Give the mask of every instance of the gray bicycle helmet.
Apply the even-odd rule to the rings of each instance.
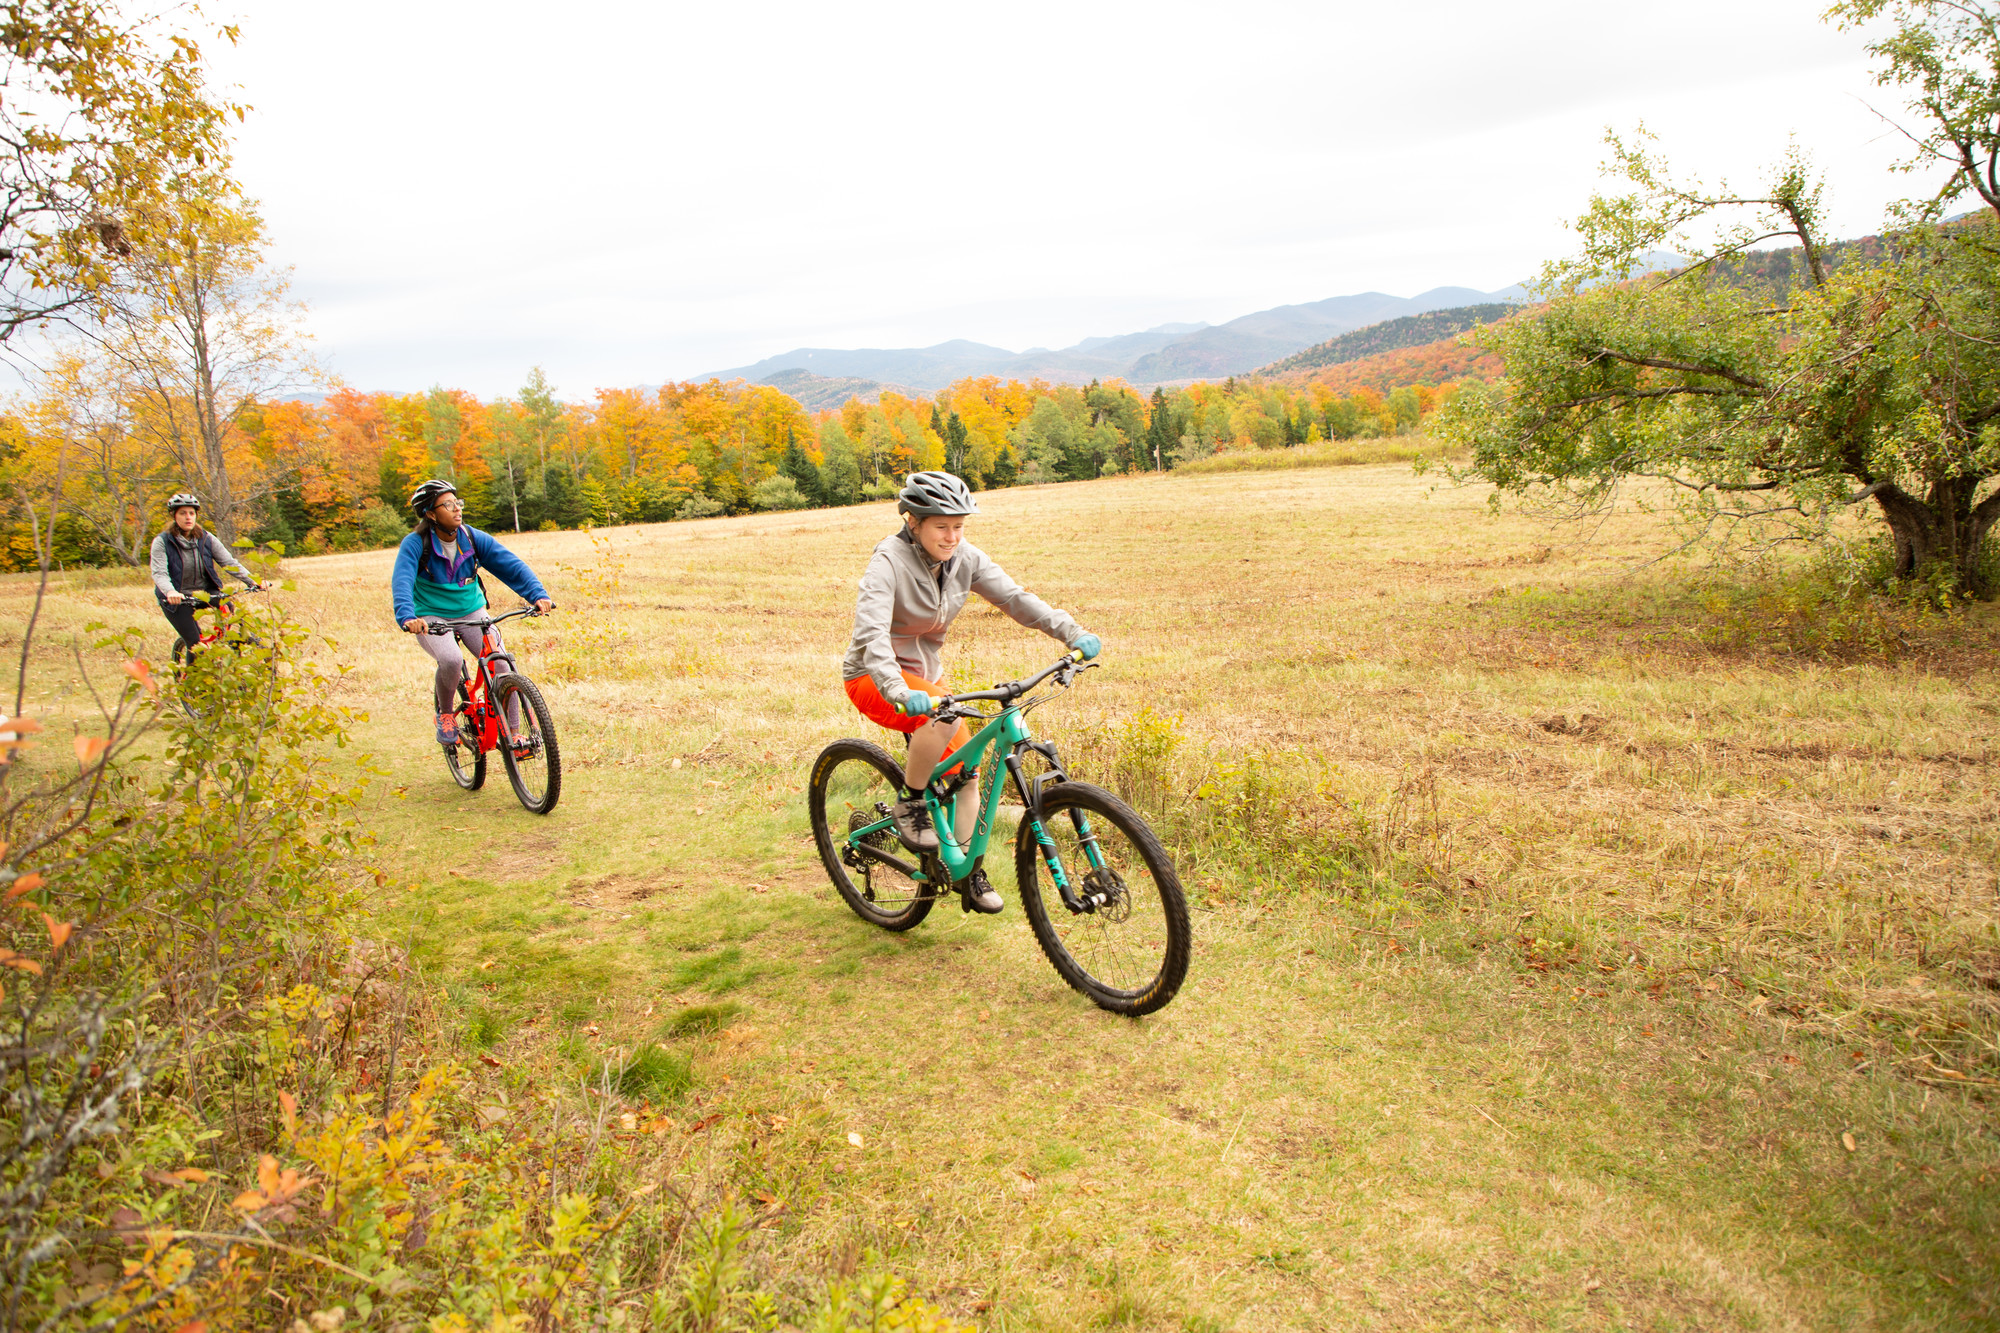
[[[457,494],[456,487],[448,481],[437,479],[430,479],[421,483],[411,496],[410,503],[415,514],[420,518],[428,514],[437,501],[446,494]]]
[[[199,497],[192,493],[183,491],[174,493],[168,501],[166,506],[170,513],[184,507],[192,507],[198,510],[202,507]]]
[[[937,471],[910,473],[899,496],[899,512],[921,517],[970,515],[978,512],[976,503],[969,489],[961,479],[949,473]]]

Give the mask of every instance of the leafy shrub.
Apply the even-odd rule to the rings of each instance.
[[[704,494],[696,493],[680,505],[673,516],[679,520],[685,520],[706,518],[722,513],[725,507],[722,503]]]
[[[808,508],[812,502],[800,491],[796,482],[788,476],[775,475],[760,482],[753,490],[751,496],[753,506],[760,510],[785,511]]]
[[[362,539],[369,548],[382,548],[398,545],[411,529],[396,512],[385,505],[376,504],[365,509],[359,519],[359,528]]]
[[[190,1319],[196,1284],[223,1262],[219,1250],[175,1239],[172,1218],[198,1229],[199,1215],[158,1194],[147,1173],[185,1188],[209,1178],[193,1144],[255,1132],[233,1114],[243,1097],[268,1101],[288,1046],[270,1041],[273,990],[332,971],[345,945],[339,922],[351,905],[342,883],[360,836],[350,814],[357,790],[328,771],[325,750],[343,743],[349,712],[327,702],[330,682],[307,654],[305,633],[259,607],[235,621],[229,648],[201,652],[176,686],[163,686],[138,654],[138,630],[105,642],[126,658],[121,688],[100,698],[100,714],[57,751],[0,768],[0,842],[6,910],[0,917],[1,1004],[11,1039],[0,1051],[0,1274],[0,1326],[43,1322],[65,1308],[105,1319]],[[69,1291],[59,1260],[87,1270],[100,1258],[109,1277],[82,1292]],[[144,1250],[129,1266],[120,1252],[129,1237]],[[136,748],[165,743],[156,765]],[[167,705],[173,694],[201,720]]]

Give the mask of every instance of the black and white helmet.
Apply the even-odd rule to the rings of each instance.
[[[201,502],[198,496],[189,492],[181,491],[172,495],[166,505],[170,513],[184,507],[201,508]]]
[[[410,504],[416,515],[420,518],[428,514],[437,501],[446,494],[457,494],[456,487],[448,481],[437,479],[429,479],[420,484],[410,497]]]
[[[926,471],[910,474],[899,496],[899,512],[921,517],[970,515],[978,512],[976,503],[966,484],[956,476],[942,471]]]

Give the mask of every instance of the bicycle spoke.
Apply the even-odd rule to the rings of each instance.
[[[886,821],[898,795],[898,771],[889,757],[877,747],[861,742],[836,742],[815,765],[810,795],[815,836],[829,877],[851,908],[867,922],[890,929],[907,929],[925,917],[936,897],[935,887],[912,876],[919,859],[907,851]]]
[[[1038,840],[1025,831],[1018,840],[1016,860],[1022,899],[1046,954],[1066,980],[1104,1007],[1126,1013],[1149,1013],[1171,999],[1185,973],[1189,941],[1185,905],[1168,857],[1137,815],[1108,793],[1082,784],[1065,783],[1050,792],[1043,828],[1073,893],[1089,906],[1075,913],[1062,901]],[[1084,813],[1085,835],[1069,814]]]

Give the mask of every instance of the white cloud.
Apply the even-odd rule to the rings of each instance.
[[[910,5],[452,4],[350,0],[339,8],[239,0],[242,41],[216,64],[257,109],[240,135],[239,173],[262,204],[331,367],[360,387],[462,386],[488,396],[510,390],[537,363],[570,395],[745,363],[796,345],[923,345],[958,336],[1020,349],[1368,289],[1407,295],[1436,285],[1505,286],[1560,250],[1594,183],[1603,126],[1648,121],[1677,163],[1749,182],[1794,131],[1832,173],[1837,227],[1862,233],[1909,184],[1883,170],[1899,150],[1863,105],[1871,89],[1857,38],[1818,23],[1819,0],[1737,4],[1695,0],[1673,11],[1579,4]]]

